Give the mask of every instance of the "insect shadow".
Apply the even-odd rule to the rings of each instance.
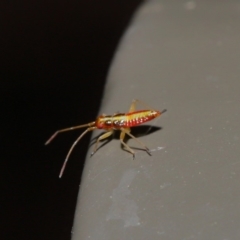
[[[153,133],[162,129],[162,127],[157,127],[150,125],[141,125],[143,126],[133,127],[131,129],[131,134],[137,137],[145,136]],[[97,152],[99,150],[106,145],[113,139],[115,139],[119,140],[120,135],[121,131],[119,130],[115,130],[113,135],[105,140],[101,141],[102,144],[97,148]],[[91,140],[90,147],[92,147],[96,142],[96,140],[105,132],[101,132]],[[127,135],[125,135],[124,142],[126,142],[130,139],[132,138]],[[142,150],[145,151],[145,149],[131,146],[131,148],[138,150]],[[121,143],[121,147],[123,150],[128,152],[122,145]]]

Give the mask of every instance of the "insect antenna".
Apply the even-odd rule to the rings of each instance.
[[[86,124],[75,126],[59,130],[54,133],[45,143],[45,145],[47,145],[56,137],[58,133],[60,133],[68,131],[75,130],[81,128],[87,127],[91,127],[95,125],[95,121],[87,124]]]
[[[70,155],[72,151],[76,145],[87,132],[95,130],[98,127],[90,127],[86,129],[77,139],[72,145],[68,153],[61,169],[59,176],[59,178],[61,178],[67,163]]]

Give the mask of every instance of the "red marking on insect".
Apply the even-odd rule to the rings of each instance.
[[[95,121],[85,124],[59,130],[54,133],[45,144],[46,145],[50,143],[57,135],[59,133],[77,129],[80,128],[88,127],[76,140],[72,145],[67,155],[60,172],[59,179],[63,173],[69,157],[72,151],[76,145],[86,133],[98,129],[103,129],[107,131],[98,138],[95,145],[93,152],[92,151],[91,156],[98,150],[98,142],[112,135],[115,130],[121,130],[120,137],[120,141],[129,152],[135,157],[135,152],[123,141],[126,134],[132,138],[140,144],[149,155],[151,154],[148,148],[139,140],[130,133],[131,129],[130,128],[141,124],[149,121],[159,116],[166,111],[166,109],[162,111],[152,110],[145,110],[135,111],[136,104],[140,100],[133,100],[128,113],[119,113],[112,115],[100,115]]]

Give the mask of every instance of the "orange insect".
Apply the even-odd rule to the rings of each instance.
[[[80,128],[88,127],[76,140],[72,145],[67,155],[60,172],[59,179],[63,173],[69,157],[72,151],[76,145],[85,134],[96,129],[103,129],[107,131],[98,138],[95,145],[93,152],[92,151],[91,156],[97,151],[99,142],[100,141],[112,135],[115,130],[121,130],[120,138],[121,144],[123,144],[128,151],[135,157],[134,151],[123,141],[126,134],[132,138],[141,145],[148,154],[151,155],[149,149],[139,140],[130,133],[130,128],[141,124],[149,121],[161,115],[166,109],[161,112],[156,110],[145,110],[135,111],[136,105],[137,102],[141,102],[138,100],[133,100],[128,113],[117,113],[113,115],[106,115],[104,114],[99,116],[95,121],[85,124],[71,127],[59,130],[54,133],[45,144],[46,145],[50,143],[57,135],[59,133],[77,129]]]

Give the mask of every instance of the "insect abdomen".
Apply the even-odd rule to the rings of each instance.
[[[155,118],[160,115],[160,113],[159,111],[149,110],[141,110],[143,111],[138,111],[126,114],[127,119],[125,128],[126,127],[131,127],[136,126],[151,120]]]

